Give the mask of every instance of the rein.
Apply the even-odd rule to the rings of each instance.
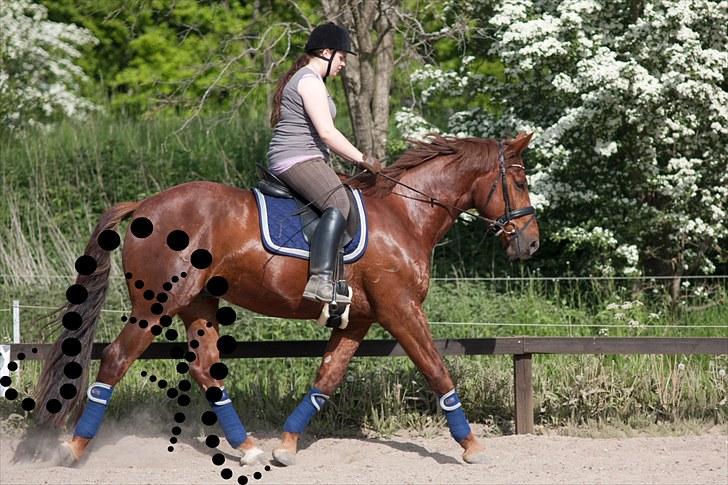
[[[498,177],[494,181],[487,196],[485,205],[487,206],[495,192],[499,181],[501,182],[505,208],[505,213],[495,220],[476,214],[470,214],[474,217],[488,224],[488,230],[493,230],[496,237],[502,233],[508,235],[518,235],[518,231],[510,221],[529,215],[535,215],[535,207],[529,206],[512,211],[507,181],[506,170],[510,168],[519,168],[525,170],[523,165],[515,164],[505,167],[505,148],[502,142],[498,142],[499,153],[498,157],[499,169]],[[381,172],[375,174],[422,196],[427,199],[421,202],[427,202],[432,205],[438,205],[446,209],[456,211],[458,216],[467,211],[456,206],[442,201]],[[327,199],[336,191],[358,178],[366,172],[362,171],[342,181],[342,184],[332,189],[327,195]],[[309,202],[295,213],[300,213],[304,208],[314,204]],[[529,221],[524,228],[528,226]]]
[[[535,210],[533,206],[529,206],[512,211],[511,206],[506,175],[507,168],[520,168],[525,170],[525,166],[516,164],[505,167],[505,148],[502,142],[498,142],[499,152],[498,160],[499,164],[499,174],[490,189],[485,205],[487,206],[496,190],[499,180],[501,181],[505,207],[505,213],[495,220],[476,214],[472,216],[489,224],[488,230],[495,229],[496,237],[502,233],[509,235],[517,234],[517,231],[510,222],[518,218],[535,214]],[[432,205],[436,204],[444,208],[457,211],[458,215],[467,211],[458,207],[440,200],[383,173],[380,172],[376,174],[396,184],[406,188],[426,198],[423,202],[428,202]],[[346,180],[345,183],[352,181],[364,172],[361,172]]]

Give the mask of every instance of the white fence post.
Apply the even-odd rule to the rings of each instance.
[[[15,344],[20,343],[20,305],[19,300],[12,300],[12,307],[13,335],[12,340]],[[0,377],[9,376],[10,372],[7,365],[11,362],[11,345],[0,345]],[[4,397],[7,388],[1,385],[0,386],[0,397]],[[19,368],[17,372],[19,378]]]
[[[20,304],[19,300],[12,300],[13,342],[15,344],[20,343]],[[11,362],[11,345],[0,345],[0,377],[9,376],[10,372],[7,365]],[[1,385],[0,386],[0,397],[4,397],[7,388]],[[18,366],[17,376],[19,379],[20,371]]]
[[[12,300],[12,309],[13,331],[13,343],[17,344],[20,343],[20,304],[19,300]]]
[[[8,365],[10,361],[10,345],[0,345],[0,377],[9,376],[10,372],[8,368]],[[4,397],[7,388],[0,384],[0,397]]]

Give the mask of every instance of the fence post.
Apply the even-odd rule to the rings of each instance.
[[[11,345],[0,345],[0,377],[10,376],[10,372],[8,368],[8,365],[10,361]],[[5,397],[5,393],[7,388],[0,384],[0,397]]]
[[[12,300],[12,314],[13,330],[12,343],[16,344],[20,342],[20,305],[19,300]],[[10,372],[7,365],[11,362],[11,345],[0,345],[0,377],[10,376]],[[7,388],[1,385],[0,386],[0,397],[4,397]],[[19,368],[16,372],[19,378]]]
[[[13,343],[17,344],[20,343],[20,304],[19,300],[12,300],[12,310],[13,332]]]
[[[515,408],[515,422],[516,434],[529,434],[534,432],[533,409],[532,372],[532,354],[513,354],[514,366],[514,386]]]

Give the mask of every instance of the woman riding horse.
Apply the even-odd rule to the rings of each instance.
[[[273,102],[271,121],[273,132],[268,153],[269,169],[323,214],[312,238],[310,256],[310,278],[303,292],[303,298],[328,303],[334,299],[343,304],[352,303],[348,295],[336,294],[333,276],[339,246],[349,217],[350,203],[340,179],[328,164],[330,149],[344,159],[373,173],[380,171],[380,162],[365,156],[334,126],[333,119],[336,115],[336,107],[324,84],[328,76],[334,77],[345,67],[347,54],[357,55],[352,51],[350,35],[347,30],[332,23],[328,23],[315,28],[308,39],[304,53],[278,83]]]
[[[323,303],[302,298],[309,268],[305,260],[268,253],[261,242],[261,230],[256,203],[250,191],[208,182],[193,182],[176,186],[141,201],[120,203],[105,211],[84,251],[97,262],[95,271],[77,275],[75,291],[71,293],[62,318],[63,330],[46,360],[36,395],[39,422],[60,426],[83,402],[83,393],[63,397],[60,388],[67,383],[84,389],[96,327],[108,287],[110,252],[115,229],[124,218],[133,218],[124,238],[122,258],[133,313],[117,338],[103,350],[99,371],[87,394],[88,399],[71,439],[63,448],[66,463],[77,462],[99,429],[116,384],[174,316],[182,317],[189,341],[197,340],[198,346],[189,348],[189,372],[206,396],[230,445],[240,450],[243,464],[255,463],[263,453],[247,433],[223,385],[221,376],[211,370],[221,361],[218,346],[221,296],[231,303],[262,314],[291,319],[317,319]],[[346,278],[357,296],[351,304],[349,326],[333,330],[312,388],[286,421],[281,443],[272,454],[283,466],[294,463],[298,439],[312,417],[321,410],[342,379],[347,366],[372,324],[376,321],[396,339],[436,392],[453,438],[464,448],[463,459],[471,464],[484,461],[486,451],[470,429],[453,382],[433,342],[422,304],[429,288],[431,252],[462,212],[476,208],[480,217],[494,227],[509,258],[529,258],[539,247],[539,230],[529,198],[521,155],[531,135],[499,143],[495,140],[438,138],[418,144],[362,186],[366,201],[368,224],[368,249],[361,259],[346,267]],[[317,78],[306,81],[319,86]]]

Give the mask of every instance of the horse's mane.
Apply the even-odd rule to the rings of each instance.
[[[410,140],[411,148],[404,153],[391,165],[383,169],[381,173],[397,181],[407,171],[437,157],[450,155],[454,156],[450,162],[459,163],[465,160],[477,160],[484,165],[485,170],[489,170],[494,163],[494,157],[490,156],[490,150],[496,147],[496,143],[493,139],[447,137],[438,135],[431,135],[427,141]],[[361,189],[365,195],[375,197],[383,197],[391,193],[397,183],[384,177],[367,174],[360,176],[348,184],[355,188]],[[484,151],[488,155],[484,157]]]

